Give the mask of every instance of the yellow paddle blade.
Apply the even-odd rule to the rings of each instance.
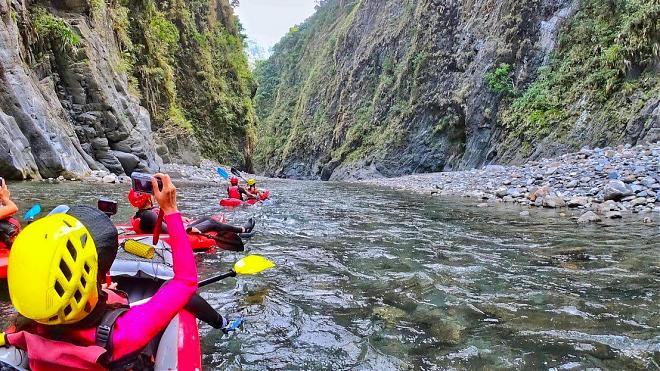
[[[254,274],[259,273],[267,269],[275,267],[275,264],[269,260],[261,256],[257,255],[250,255],[236,262],[233,268],[236,273],[240,275],[250,275]]]

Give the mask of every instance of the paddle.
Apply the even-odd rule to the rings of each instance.
[[[267,269],[275,267],[275,264],[269,260],[259,255],[250,255],[241,259],[235,263],[232,270],[224,274],[212,277],[199,282],[197,288],[201,288],[228,278],[240,275],[253,275],[261,272]],[[130,304],[131,307],[143,304],[149,301],[151,298],[149,297]]]
[[[231,232],[222,232],[217,235],[206,234],[202,233],[190,233],[192,234],[204,236],[204,237],[215,240],[220,248],[224,250],[231,251],[240,252],[245,251],[244,244],[239,234]]]
[[[229,178],[229,175],[225,169],[219,167],[215,169],[219,175],[226,180],[230,179]]]
[[[156,224],[154,228],[154,232],[152,241],[154,246],[158,243],[160,237],[162,225],[164,217],[164,212],[161,208],[158,215]]]
[[[213,277],[203,280],[198,283],[198,287],[201,288],[230,277],[235,277],[238,275],[254,275],[270,268],[275,267],[275,264],[269,260],[259,255],[250,255],[241,259],[235,263],[232,270],[224,274]]]
[[[71,208],[67,205],[59,205],[49,212],[48,216],[58,214],[63,214],[67,213],[70,209]]]
[[[37,203],[37,204],[33,205],[24,215],[23,217],[23,221],[28,223],[34,220],[35,217],[41,213],[41,205]]]
[[[236,176],[240,178],[244,181],[246,181],[246,180],[242,175],[240,171],[233,167],[231,169],[231,173]]]

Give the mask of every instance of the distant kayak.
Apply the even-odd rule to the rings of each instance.
[[[253,205],[259,202],[262,202],[268,200],[270,195],[270,191],[265,191],[260,194],[259,200],[255,199],[251,199],[244,201],[239,199],[233,198],[229,198],[221,199],[219,203],[221,207],[233,208],[237,207]]]

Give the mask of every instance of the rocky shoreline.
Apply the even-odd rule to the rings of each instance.
[[[359,182],[439,196],[458,196],[476,200],[479,207],[489,207],[498,203],[507,203],[539,208],[560,209],[580,223],[600,222],[606,219],[620,219],[628,215],[639,214],[645,223],[651,224],[660,219],[660,143],[634,146],[627,145],[614,148],[585,148],[576,153],[567,154],[557,158],[545,159],[520,166],[508,166],[492,165],[476,170],[411,175],[402,177],[364,180]],[[529,211],[521,211],[521,216],[529,216]]]

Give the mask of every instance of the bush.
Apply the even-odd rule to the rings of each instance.
[[[62,19],[53,15],[43,8],[36,8],[34,14],[33,20],[35,31],[42,40],[48,40],[59,44],[59,47],[66,50],[74,49],[81,44],[81,37]]]
[[[506,63],[501,63],[494,71],[488,72],[485,76],[486,81],[490,89],[496,93],[506,96],[511,96],[515,95],[515,86],[512,79],[511,74],[512,66]]]

